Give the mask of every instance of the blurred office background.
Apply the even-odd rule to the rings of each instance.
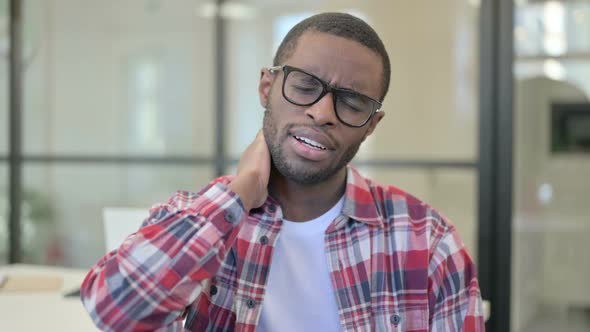
[[[306,0],[252,0],[248,1],[162,0],[0,0],[0,247],[0,264],[23,263],[88,268],[105,253],[102,214],[103,207],[131,207],[145,209],[168,198],[176,189],[197,190],[217,175],[233,172],[238,157],[261,126],[263,111],[258,102],[257,87],[260,67],[271,65],[273,53],[286,32],[303,17],[323,11],[345,11],[365,19],[379,32],[389,52],[392,64],[391,87],[383,108],[387,115],[353,162],[366,176],[400,187],[425,200],[452,219],[480,269],[483,296],[491,300],[492,315],[490,331],[590,331],[590,258],[586,244],[590,234],[590,1],[499,0],[396,1]],[[11,75],[11,45],[20,51],[20,68]],[[18,40],[11,40],[10,23],[17,21],[21,31]],[[9,5],[20,4],[20,13],[11,13]],[[19,207],[19,214],[10,213],[10,205]],[[11,175],[21,177],[10,187]]]

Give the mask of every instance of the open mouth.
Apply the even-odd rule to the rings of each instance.
[[[319,150],[322,151],[327,150],[327,148],[317,142],[307,138],[293,135],[294,138],[305,145],[313,149]]]

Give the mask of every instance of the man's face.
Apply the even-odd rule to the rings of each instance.
[[[263,70],[259,87],[261,102],[265,109],[263,131],[276,169],[285,177],[300,184],[317,184],[333,176],[339,172],[345,172],[344,168],[355,155],[364,139],[373,132],[374,128],[383,116],[383,112],[377,112],[366,125],[360,128],[353,128],[345,125],[339,121],[334,110],[333,95],[329,93],[312,106],[299,106],[291,104],[282,95],[282,83],[285,74],[281,71],[272,74],[267,70]],[[295,50],[284,64],[299,68],[320,78],[331,85],[356,91],[377,100],[380,96],[381,87],[382,63],[380,57],[369,49],[354,41],[324,33],[306,32],[299,39]]]

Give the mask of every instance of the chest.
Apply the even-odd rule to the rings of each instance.
[[[415,232],[396,228],[373,228],[360,223],[350,224],[323,235],[324,251],[320,254],[325,256],[326,268],[336,301],[341,326],[344,331],[383,331],[428,330],[428,265],[429,257],[427,241],[417,236]],[[259,320],[268,282],[270,268],[281,230],[255,228],[248,232],[242,232],[226,257],[216,277],[210,283],[195,306],[199,313],[192,330],[228,330],[255,331]]]

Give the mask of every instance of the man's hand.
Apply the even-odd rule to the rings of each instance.
[[[240,158],[237,174],[233,181],[229,184],[229,188],[239,196],[247,212],[253,208],[259,207],[263,205],[268,195],[268,190],[267,188],[269,180],[271,159],[269,150],[261,129],[254,140],[244,152]]]

